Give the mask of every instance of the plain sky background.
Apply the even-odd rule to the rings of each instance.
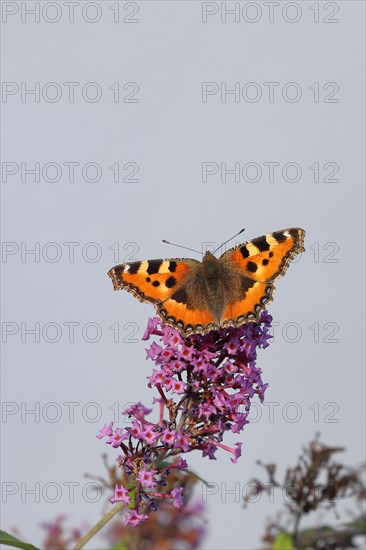
[[[271,23],[268,2],[237,2],[240,14],[225,16],[220,3],[146,1],[81,3],[75,7],[73,23],[64,2],[40,3],[39,23],[25,9],[34,9],[35,2],[3,2],[2,43],[3,114],[2,177],[3,214],[2,361],[2,480],[15,494],[3,494],[2,529],[17,525],[26,539],[38,545],[41,539],[39,523],[66,512],[74,525],[98,521],[105,499],[92,503],[83,499],[84,472],[103,475],[101,456],[105,451],[112,462],[117,452],[94,437],[102,425],[114,419],[116,405],[140,400],[149,405],[155,395],[145,384],[154,364],[146,361],[142,334],[153,309],[124,292],[114,293],[106,271],[125,260],[181,256],[181,250],[161,244],[162,238],[201,250],[209,242],[221,242],[245,226],[245,240],[291,226],[306,228],[306,252],[277,284],[276,298],[269,309],[276,322],[273,345],[259,352],[258,363],[269,386],[266,395],[267,406],[253,408],[252,421],[241,435],[244,454],[236,466],[223,451],[215,462],[194,453],[188,456],[190,467],[219,489],[207,498],[208,535],[202,548],[252,549],[259,546],[266,518],[278,511],[284,501],[279,494],[271,504],[265,497],[244,511],[238,493],[225,494],[225,489],[243,491],[251,478],[262,474],[255,461],[279,462],[281,472],[295,461],[302,447],[320,430],[324,443],[347,447],[341,459],[356,466],[364,459],[364,206],[364,2],[276,2]],[[24,492],[39,483],[41,501]],[[68,485],[75,482],[75,500],[69,504]],[[39,101],[23,91],[39,86]],[[40,180],[25,170],[33,167],[39,162]],[[39,342],[25,330],[39,326]],[[235,166],[241,170],[237,182],[234,174],[223,174]],[[40,418],[20,411],[40,408]],[[240,96],[219,94],[236,87]],[[270,182],[268,163],[274,163],[274,176]],[[209,94],[202,100],[202,90],[209,81]],[[39,257],[24,252],[39,247]],[[199,483],[196,497],[202,500],[203,488]],[[225,441],[232,444],[239,437],[229,435]],[[216,172],[203,179],[202,169]],[[70,404],[74,403],[74,420],[70,421]],[[73,103],[67,96],[72,87],[75,94]],[[68,175],[74,162],[74,179]],[[73,325],[74,341],[68,335]]]

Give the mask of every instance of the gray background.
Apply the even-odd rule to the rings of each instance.
[[[216,462],[189,454],[190,467],[217,486],[217,494],[207,496],[209,526],[204,548],[258,548],[266,517],[276,512],[284,500],[278,494],[272,504],[264,497],[243,512],[240,495],[252,477],[262,474],[254,460],[280,462],[281,471],[294,462],[302,446],[319,430],[325,443],[347,446],[343,460],[358,465],[364,456],[363,278],[364,242],[363,238],[364,2],[319,3],[319,23],[314,23],[314,3],[302,2],[288,8],[281,2],[271,23],[265,3],[255,2],[244,15],[248,19],[259,18],[256,24],[230,16],[222,23],[219,3],[210,3],[219,12],[202,21],[202,2],[139,2],[135,15],[135,4],[120,2],[120,22],[113,22],[112,2],[97,2],[102,17],[93,24],[83,18],[81,1],[72,24],[63,2],[41,14],[39,22],[21,13],[21,3],[10,2],[20,10],[2,21],[2,81],[32,86],[56,81],[63,93],[57,102],[14,94],[2,99],[3,171],[11,161],[19,166],[19,172],[2,180],[3,207],[2,236],[7,254],[3,254],[2,328],[19,330],[3,344],[2,399],[9,414],[2,417],[2,480],[19,489],[2,503],[2,528],[18,525],[24,536],[37,545],[41,539],[39,523],[66,511],[74,525],[86,520],[93,524],[99,519],[104,500],[93,503],[83,497],[84,472],[104,474],[100,456],[106,451],[112,462],[117,453],[94,437],[103,423],[114,419],[114,404],[140,400],[149,406],[155,394],[145,386],[153,364],[145,362],[145,343],[140,340],[153,307],[141,304],[127,293],[114,293],[106,271],[127,258],[138,259],[181,256],[181,250],[161,244],[162,237],[200,250],[208,242],[221,242],[245,226],[245,240],[289,226],[306,228],[306,251],[277,285],[277,295],[269,310],[276,323],[273,345],[259,354],[258,363],[270,385],[266,395],[267,405],[252,410],[253,421],[240,436],[227,437],[226,443],[243,440],[243,458],[234,466],[226,453],[218,453]],[[227,164],[257,162],[264,171],[258,182],[211,176],[203,183],[201,174],[203,162]],[[228,89],[254,81],[263,92],[256,103],[215,94],[202,101],[202,82],[226,83]],[[35,164],[78,162],[73,183],[64,165],[59,181],[51,183],[52,170],[37,182],[29,175],[21,182],[20,163]],[[110,86],[119,81],[122,99],[133,89],[122,90],[127,82],[138,83],[137,103],[114,102]],[[303,172],[298,182],[285,181],[280,171],[287,162],[297,162]],[[88,82],[97,82],[103,94],[98,102],[86,101],[79,91]],[[281,92],[287,82],[296,82],[303,92],[298,102],[284,100]],[[89,162],[98,163],[103,173],[95,183],[82,176],[81,167]],[[138,164],[137,183],[122,182],[132,162]],[[281,163],[273,182],[269,181],[263,162]],[[332,88],[322,89],[328,82],[338,83],[337,102],[324,102]],[[64,82],[79,82],[73,103],[69,102]],[[21,248],[40,246],[39,262],[31,255],[21,256]],[[21,330],[40,322],[40,341]],[[337,163],[336,182],[323,181],[330,170],[325,163]],[[23,492],[40,483],[40,502]],[[116,184],[109,166],[120,162],[121,178]],[[278,82],[273,102],[269,102],[267,82]],[[23,408],[40,407],[40,416],[20,415]],[[66,483],[77,483],[74,502],[70,503]],[[76,242],[74,262],[69,261],[67,242]],[[74,343],[69,341],[67,323],[76,322]],[[310,165],[320,164],[320,181],[316,183]],[[115,342],[111,326],[119,322],[120,342]],[[319,102],[314,102],[313,82],[319,82]],[[70,422],[68,402],[79,403]],[[92,344],[96,331],[86,323],[97,323],[100,339]],[[85,16],[92,20],[97,12],[91,6]],[[197,499],[204,498],[202,485],[198,485]],[[287,22],[300,11],[298,22]]]

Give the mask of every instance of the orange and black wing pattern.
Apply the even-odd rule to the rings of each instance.
[[[249,321],[258,321],[261,313],[273,298],[275,290],[274,281],[285,273],[290,263],[296,255],[304,251],[304,242],[305,230],[298,228],[289,228],[259,237],[231,249],[222,255],[220,259],[226,267],[229,272],[235,272],[235,277],[240,279],[240,286],[242,290],[240,297],[232,296],[225,309],[222,322],[223,326],[236,326]]]
[[[158,259],[118,265],[112,268],[108,273],[112,281],[115,290],[126,289],[142,302],[155,304],[157,313],[164,323],[177,328],[185,335],[205,329],[218,328],[211,314],[203,297],[203,291],[196,277],[197,272],[201,270],[201,263],[193,259]]]
[[[304,251],[304,242],[305,230],[297,228],[289,228],[265,235],[254,239],[229,250],[221,256],[220,260],[226,264],[234,264],[235,268],[240,270],[242,274],[256,281],[267,282],[272,282],[284,275],[290,263],[296,255]]]
[[[243,286],[245,285],[246,289],[242,296],[229,302],[225,308],[221,325],[224,326],[239,326],[245,322],[258,321],[262,312],[273,299],[275,288],[273,284],[269,283],[265,283],[244,278],[242,282]]]
[[[157,260],[137,261],[118,265],[112,268],[108,273],[113,282],[114,290],[124,289],[130,292],[142,302],[158,304],[169,298],[182,283],[193,271],[196,264],[200,264],[196,260],[186,259],[155,259]]]
[[[176,328],[185,336],[196,333],[201,333],[220,328],[216,322],[212,314],[209,310],[206,303],[198,304],[193,301],[185,286],[179,289],[168,299],[164,303],[157,306],[157,313],[164,323]]]
[[[185,336],[196,333],[204,333],[225,326],[237,326],[250,321],[258,321],[261,313],[273,298],[274,292],[274,281],[285,273],[291,260],[304,249],[303,243],[305,231],[297,228],[290,228],[265,235],[231,249],[219,258],[220,268],[216,276],[217,294],[209,296],[206,288],[212,284],[202,268],[202,263],[193,259],[165,259],[138,261],[115,266],[108,273],[112,280],[115,290],[124,289],[130,292],[141,301],[154,304],[158,314],[165,324],[175,327]],[[215,302],[220,303],[221,298],[224,304],[223,314],[217,317],[217,308]]]

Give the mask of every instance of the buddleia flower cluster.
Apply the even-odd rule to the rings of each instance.
[[[236,463],[241,454],[242,443],[238,441],[232,448],[224,443],[225,432],[239,434],[247,423],[252,398],[257,396],[262,403],[267,385],[263,383],[260,369],[256,367],[257,348],[266,348],[269,344],[272,317],[263,311],[258,322],[245,323],[238,327],[229,327],[203,334],[196,334],[184,339],[176,329],[166,325],[157,317],[149,319],[143,339],[148,341],[153,335],[159,338],[153,341],[147,350],[147,359],[153,361],[155,366],[148,380],[148,387],[157,389],[158,395],[154,401],[158,406],[158,418],[150,419],[152,411],[139,402],[122,412],[131,420],[125,428],[115,427],[113,422],[103,427],[97,437],[106,438],[106,443],[119,449],[118,464],[123,468],[128,480],[125,485],[116,485],[112,503],[123,502],[128,509],[124,523],[137,526],[148,518],[149,513],[156,510],[161,502],[169,500],[176,509],[184,505],[183,488],[179,485],[167,491],[170,472],[187,470],[187,462],[181,455],[197,450],[210,459],[215,459],[221,450],[229,453],[232,462]]]

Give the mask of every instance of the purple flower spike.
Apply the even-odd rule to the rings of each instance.
[[[237,327],[222,328],[204,335],[195,334],[184,339],[177,330],[162,323],[158,318],[150,319],[143,338],[147,340],[153,335],[159,337],[159,343],[153,341],[147,350],[147,358],[152,360],[155,367],[148,377],[148,387],[154,387],[158,393],[158,413],[155,422],[146,420],[146,416],[152,412],[139,402],[123,411],[127,422],[126,428],[113,430],[113,422],[101,429],[98,438],[109,437],[107,443],[121,450],[118,463],[124,470],[128,480],[129,495],[126,488],[117,485],[111,503],[121,500],[127,504],[133,499],[133,509],[129,510],[125,519],[126,524],[137,526],[149,517],[143,512],[156,510],[161,499],[173,499],[173,507],[180,508],[185,504],[182,487],[176,487],[170,492],[166,489],[173,467],[182,472],[187,469],[187,462],[178,455],[196,450],[201,451],[203,456],[215,461],[222,451],[230,452],[230,462],[237,463],[242,451],[242,442],[237,442],[233,448],[222,443],[227,430],[238,435],[249,422],[248,417],[253,398],[263,401],[268,384],[263,383],[260,369],[256,366],[257,350],[269,346],[272,317],[263,311],[259,322],[249,322]]]

